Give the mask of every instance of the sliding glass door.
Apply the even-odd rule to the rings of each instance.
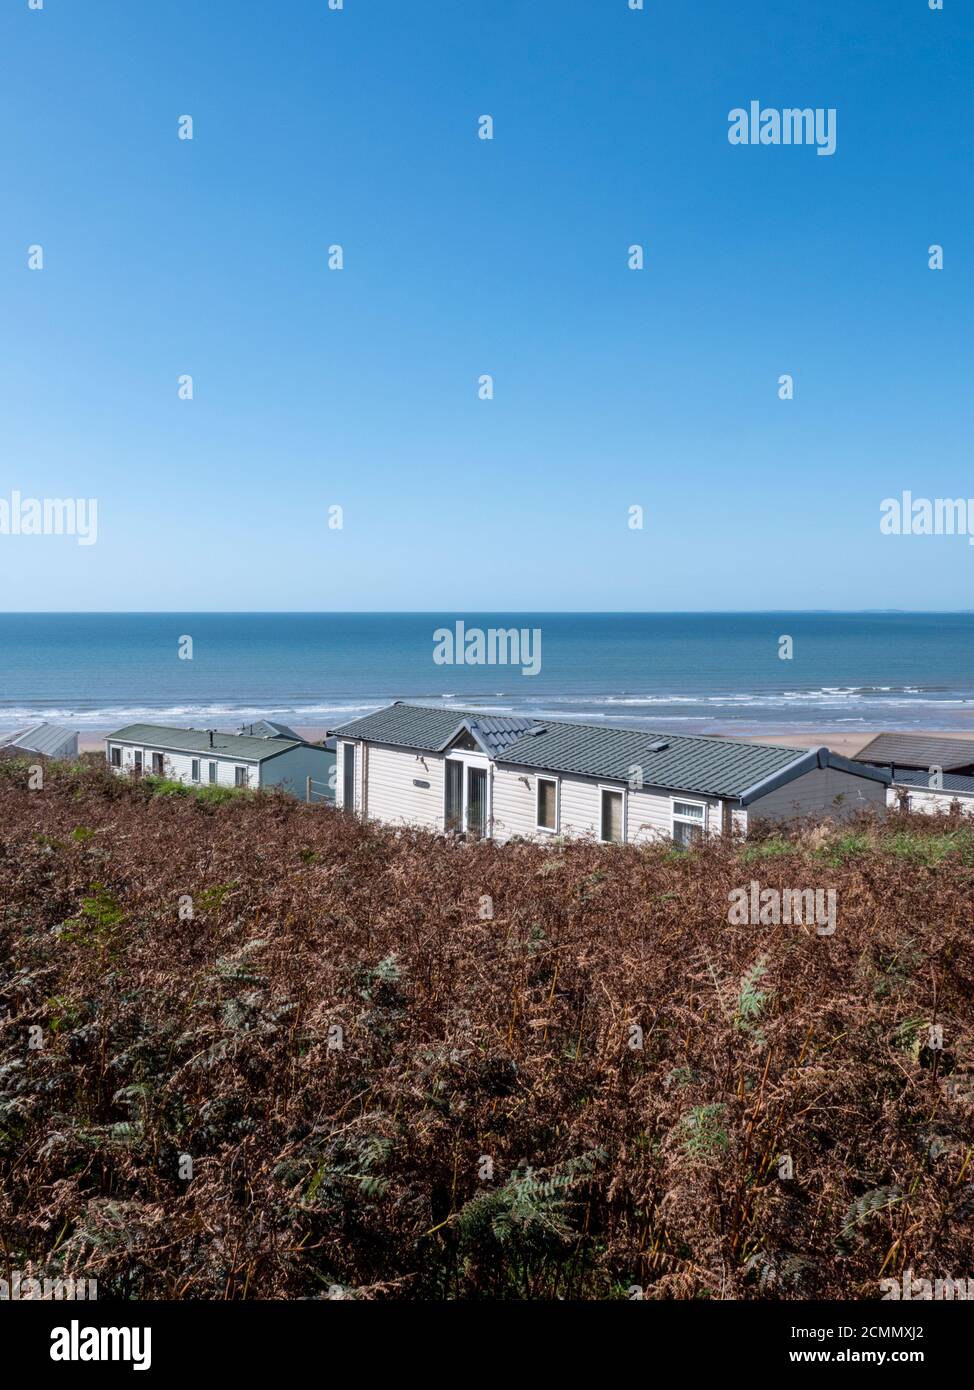
[[[488,832],[488,773],[486,768],[457,758],[447,758],[445,765],[445,789],[444,820],[446,832],[465,833],[474,838],[484,838]]]
[[[486,835],[487,827],[487,772],[484,768],[468,766],[467,771],[467,832],[472,836],[479,839]]]
[[[464,827],[464,808],[463,804],[464,788],[464,765],[462,761],[448,758],[445,765],[445,828],[447,832],[461,832]]]

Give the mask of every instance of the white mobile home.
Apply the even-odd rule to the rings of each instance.
[[[948,812],[955,803],[964,814],[974,814],[974,740],[905,733],[882,733],[875,737],[856,754],[856,761],[888,769],[891,779],[887,804],[925,813]]]
[[[908,810],[932,814],[949,812],[955,804],[963,814],[974,815],[974,777],[945,773],[941,775],[902,769],[896,769],[893,782],[888,790],[888,803]]]
[[[308,778],[312,778],[312,800],[331,798],[331,773],[335,758],[324,749],[297,739],[262,737],[137,723],[121,729],[106,737],[106,756],[109,766],[117,773],[151,774],[191,784],[257,789],[277,788],[305,798]]]
[[[860,808],[884,808],[889,773],[836,756],[826,748],[807,750],[707,737],[668,735],[519,716],[495,715],[398,703],[337,729],[337,806],[383,822],[495,838],[590,837],[616,843],[667,839],[686,844],[703,835],[723,833],[758,819],[783,820],[809,815],[843,817]]]

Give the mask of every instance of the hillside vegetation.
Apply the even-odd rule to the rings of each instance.
[[[43,790],[30,790],[24,765],[0,764],[0,1265],[97,1278],[100,1298],[627,1298],[874,1298],[881,1276],[974,1276],[974,829],[956,819],[894,815],[887,822],[676,850],[573,844],[464,845],[418,832],[373,827],[275,795],[198,796],[167,785],[116,781],[93,759],[46,768]],[[765,887],[836,889],[837,930],[728,924],[728,894],[753,879]]]

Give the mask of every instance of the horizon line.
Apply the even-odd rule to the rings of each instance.
[[[10,616],[62,616],[66,617],[115,616],[137,617],[146,616],[318,616],[350,617],[375,616],[425,616],[434,617],[474,615],[579,616],[724,616],[797,614],[820,615],[845,615],[958,616],[974,613],[974,608],[837,608],[609,609],[485,608],[469,607],[465,608],[409,609],[207,609],[203,608],[58,610],[54,609],[0,610],[0,618]]]

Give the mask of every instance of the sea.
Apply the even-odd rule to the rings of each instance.
[[[974,613],[830,612],[696,613],[162,613],[0,614],[0,728],[8,729],[41,717],[94,733],[141,721],[230,729],[263,716],[307,727],[332,727],[396,699],[675,732],[864,731],[888,729],[974,730]],[[512,629],[528,634],[520,665],[443,663],[443,629],[454,635],[459,621],[465,633],[452,656],[470,651],[471,632]],[[522,661],[531,643],[538,643],[536,661]]]

